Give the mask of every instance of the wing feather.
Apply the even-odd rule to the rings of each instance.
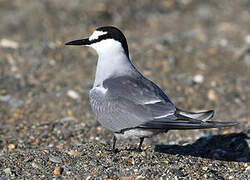
[[[176,109],[173,104],[168,98],[161,90],[161,89],[152,82],[142,77],[133,78],[128,76],[123,76],[106,80],[103,82],[103,86],[107,91],[104,96],[103,94],[93,89],[90,93],[90,100],[92,108],[96,115],[98,121],[105,127],[113,131],[120,131],[123,129],[137,127],[146,122],[154,120],[154,117],[173,115]]]

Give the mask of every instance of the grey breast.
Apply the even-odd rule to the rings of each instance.
[[[171,118],[176,110],[173,104],[168,98],[162,91],[161,89],[152,82],[143,77],[138,77],[122,76],[108,79],[103,82],[103,87],[108,91],[104,93],[97,88],[93,88],[90,92],[90,103],[98,121],[105,127],[111,130],[111,131],[118,132],[124,129],[134,128],[142,126],[148,122],[153,121],[159,117]]]

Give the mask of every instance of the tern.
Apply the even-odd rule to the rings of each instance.
[[[220,122],[211,120],[214,114],[213,110],[201,112],[188,112],[176,107],[170,100],[166,94],[154,83],[139,72],[132,63],[129,57],[129,51],[126,39],[124,35],[118,28],[111,26],[104,26],[96,29],[89,38],[81,39],[68,42],[64,45],[87,46],[93,48],[98,53],[98,58],[94,84],[89,93],[89,98],[91,107],[95,115],[97,120],[100,124],[114,133],[113,140],[113,150],[116,151],[116,141],[120,139],[132,139],[136,138],[140,139],[138,150],[141,150],[144,139],[160,133],[165,133],[171,130],[177,130],[198,129],[224,127],[237,125],[239,123],[231,122]]]

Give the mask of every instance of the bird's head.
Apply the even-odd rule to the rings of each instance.
[[[65,45],[69,45],[88,46],[94,48],[97,52],[100,55],[105,53],[106,54],[110,53],[111,54],[115,52],[119,52],[124,53],[129,57],[129,54],[127,42],[125,37],[121,31],[117,28],[112,26],[105,26],[97,28],[90,37],[83,39],[71,41],[66,43]]]

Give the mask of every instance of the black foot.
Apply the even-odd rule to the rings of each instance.
[[[142,152],[143,151],[140,147],[140,150],[139,148],[134,150],[137,152]]]
[[[115,154],[120,152],[121,151],[117,148],[115,149],[105,149],[106,151],[112,154],[115,153]]]
[[[138,152],[142,152],[142,149],[141,148],[144,140],[143,136],[141,139],[140,137],[140,144],[139,142]]]
[[[114,148],[116,149],[112,149],[112,152],[116,154],[116,153],[120,153],[119,152],[118,148]]]
[[[114,153],[118,153],[119,152],[117,148],[115,148],[117,138],[114,136],[113,137],[113,141],[112,152]]]

